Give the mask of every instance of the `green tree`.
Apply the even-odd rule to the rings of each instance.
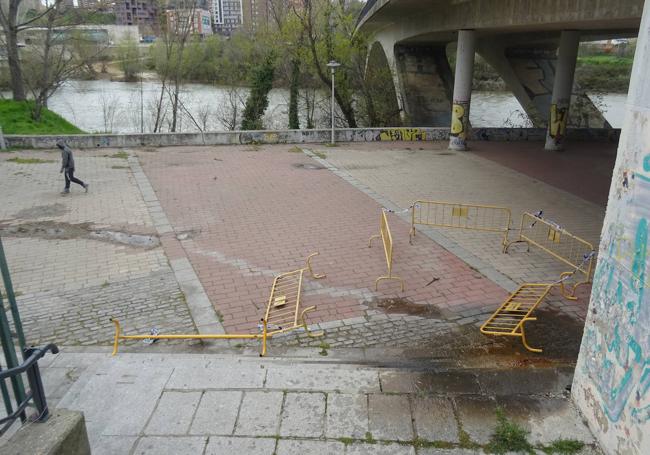
[[[251,81],[251,91],[247,99],[243,115],[242,125],[242,129],[247,130],[252,130],[263,129],[262,117],[268,105],[268,94],[272,87],[275,70],[275,64],[276,58],[274,53],[270,52],[262,62],[253,71]]]
[[[137,44],[133,39],[126,39],[119,43],[116,52],[116,57],[118,61],[120,69],[124,72],[124,81],[131,82],[136,81],[138,75],[142,70],[143,65]]]

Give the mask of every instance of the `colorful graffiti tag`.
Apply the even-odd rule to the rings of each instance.
[[[426,141],[426,132],[421,130],[417,128],[395,128],[393,129],[388,129],[380,131],[379,136],[380,141]]]

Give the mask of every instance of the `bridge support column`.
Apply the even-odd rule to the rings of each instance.
[[[578,31],[563,31],[561,37],[550,108],[545,150],[558,151],[563,149],[563,142],[565,135],[569,117],[569,112],[573,86],[575,70],[579,46],[580,34]]]
[[[452,150],[467,150],[466,143],[470,127],[469,116],[470,110],[474,63],[475,49],[475,30],[460,30],[458,34],[458,38],[452,112],[451,126],[449,148]]]

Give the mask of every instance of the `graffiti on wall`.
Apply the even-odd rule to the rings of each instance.
[[[379,141],[426,141],[426,132],[422,131],[418,128],[394,128],[390,129],[381,130],[379,134]]]

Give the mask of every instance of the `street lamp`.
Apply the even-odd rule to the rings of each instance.
[[[334,116],[335,102],[335,69],[342,65],[334,60],[332,60],[326,65],[331,71],[331,81],[332,85],[331,100],[331,144],[335,144],[335,120]]]

